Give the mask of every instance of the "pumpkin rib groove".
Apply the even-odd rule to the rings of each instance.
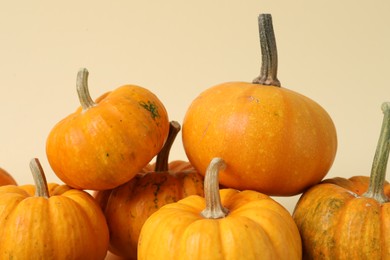
[[[267,236],[271,242],[269,243],[274,249],[270,251],[279,252],[278,248],[275,246],[279,244],[277,238],[273,235],[276,228],[272,228],[274,222],[278,224],[279,228],[284,225],[281,229],[286,232],[290,230],[288,230],[289,223],[286,218],[286,214],[280,214],[280,210],[272,209],[272,208],[269,202],[267,206],[263,205],[257,205],[259,214],[258,218],[260,218],[264,221],[260,221],[248,214],[245,214],[245,218],[246,218],[260,226],[262,230]],[[286,241],[293,239],[294,235],[288,232],[286,239]],[[243,212],[239,209],[235,212],[242,217]],[[252,206],[252,210],[253,209],[257,208],[251,204],[253,203],[248,203],[245,207]],[[285,256],[278,255],[275,259],[284,259]],[[271,220],[265,223],[264,219]],[[263,210],[267,207],[267,211]],[[254,205],[257,202],[253,202]],[[280,234],[277,235],[280,236]]]
[[[372,199],[362,198],[356,199],[350,199],[343,207],[341,216],[338,222],[342,224],[342,226],[338,225],[338,232],[335,232],[338,239],[337,244],[334,248],[338,251],[338,256],[342,257],[346,255],[352,259],[356,259],[359,257],[365,256],[369,258],[376,259],[375,254],[380,258],[381,246],[375,239],[375,237],[380,237],[380,232],[379,215],[380,207],[379,203]],[[365,212],[362,206],[376,208]],[[360,245],[355,243],[359,240],[364,242]],[[344,235],[349,235],[344,239],[340,239],[340,237],[344,237]],[[361,234],[365,234],[365,236],[361,236]],[[344,223],[345,227],[342,227]]]
[[[238,226],[241,222],[246,223],[251,222],[249,223],[253,224],[251,228],[247,227],[253,232],[253,237],[246,239],[241,239],[246,241],[245,243],[246,251],[252,252],[254,251],[258,251],[258,253],[266,254],[274,253],[279,251],[275,245],[275,241],[270,234],[269,230],[265,229],[261,222],[257,221],[254,219],[247,216],[238,215],[235,218]],[[282,259],[282,257],[273,257],[268,259]],[[250,243],[252,250],[251,251],[248,247]],[[239,244],[233,248],[243,246]],[[269,252],[265,253],[265,248]],[[265,257],[264,256],[264,260],[269,258]],[[226,231],[222,233],[226,235]],[[230,228],[231,231],[235,228]],[[257,248],[262,248],[263,250],[259,249]],[[252,244],[251,242],[256,242]],[[257,258],[252,258],[254,260]],[[241,252],[244,253],[246,252]],[[238,259],[240,258],[235,258]],[[230,251],[231,254],[231,250]]]

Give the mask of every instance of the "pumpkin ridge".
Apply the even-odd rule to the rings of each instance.
[[[381,255],[382,259],[386,259],[387,256],[390,255],[390,238],[389,233],[390,221],[388,217],[390,212],[390,204],[388,203],[384,203],[380,208],[380,213],[379,213],[381,218],[380,221],[380,227],[381,233],[380,238],[382,253]]]
[[[1,240],[4,236],[3,235],[4,229],[10,225],[6,223],[10,222],[10,216],[17,207],[18,207],[19,203],[29,196],[26,192],[25,196],[19,193],[3,193],[5,194],[0,194],[1,201],[7,206],[3,207],[3,205],[2,205],[0,213],[0,226],[3,228],[0,228],[0,249],[2,246]],[[19,197],[16,200],[15,197]]]
[[[39,254],[43,253],[41,245],[42,239],[41,239],[45,232],[37,234],[35,230],[42,231],[41,227],[38,230],[36,223],[41,223],[40,219],[43,206],[41,205],[47,205],[47,198],[41,197],[28,196],[22,200],[17,203],[5,220],[4,226],[2,227],[1,238],[8,237],[11,233],[18,234],[18,237],[15,237],[15,242],[19,244],[17,248],[13,247],[14,251],[9,251],[10,249],[4,246],[4,244],[8,245],[8,243],[0,243],[0,250],[4,255],[0,258],[8,258],[9,255],[11,258],[13,253],[16,254],[30,251]],[[37,244],[38,248],[37,247],[31,248],[31,244],[29,240],[34,241],[39,240],[41,243]],[[17,216],[19,220],[24,225],[11,225],[15,223],[15,216]],[[23,240],[17,239],[23,235],[24,237],[29,233],[29,237]],[[31,237],[31,230],[34,230],[34,237]],[[18,216],[21,214],[18,213],[22,212],[22,216]],[[25,227],[28,222],[29,226]],[[9,253],[6,255],[3,253]]]
[[[54,196],[49,199],[49,207],[51,216],[57,216],[57,218],[53,217],[49,217],[52,221],[54,227],[58,227],[62,225],[66,222],[71,231],[70,234],[76,237],[84,237],[81,235],[77,235],[80,231],[85,232],[88,230],[95,231],[96,228],[90,220],[91,216],[86,211],[91,209],[85,207],[80,203],[84,198],[81,198],[84,194],[80,194],[84,191],[73,190],[76,191],[69,194],[64,194],[60,197],[58,196]],[[73,246],[68,246],[71,250],[70,252],[74,251],[70,248],[79,248],[81,243],[83,246],[83,251],[94,252],[98,255],[102,255],[103,248],[101,248],[100,243],[104,243],[107,238],[101,237],[97,238],[97,232],[93,236],[98,245],[93,245],[86,241],[80,241],[74,240],[75,244]],[[71,218],[77,218],[77,223],[78,221],[81,225],[80,221],[82,220],[82,229],[79,227],[75,227],[70,223],[74,223]],[[69,212],[77,212],[77,216],[73,216],[76,214],[69,214]],[[58,203],[64,205],[60,208]],[[77,197],[79,197],[82,199],[77,201]],[[61,243],[57,245],[61,248]],[[91,212],[95,210],[94,206]],[[56,229],[57,233],[61,231]],[[61,221],[61,225],[57,224]],[[91,255],[87,257],[94,257]]]
[[[349,224],[344,228],[338,224],[337,227],[337,232],[335,232],[335,247],[337,254],[333,257],[352,257],[352,259],[356,259],[360,257],[364,257],[376,259],[375,255],[380,256],[382,251],[380,245],[378,247],[378,241],[372,239],[376,237],[376,233],[367,232],[376,227],[377,232],[381,228],[374,224],[380,225],[379,222],[379,214],[381,206],[375,199],[360,197],[358,200],[353,198],[347,201],[344,206],[338,219],[338,223],[345,224]],[[375,207],[378,212],[373,215],[374,210],[365,210],[361,208],[361,204],[366,207]],[[367,238],[367,241],[362,246],[353,242],[363,238]],[[347,233],[352,236],[342,240],[341,237]],[[360,238],[353,239],[355,234]],[[366,234],[361,238],[360,234]],[[377,217],[378,219],[373,219],[373,217]],[[350,223],[353,220],[355,224]],[[351,221],[346,221],[347,218]],[[361,230],[357,229],[359,226]],[[371,236],[367,237],[369,233]],[[354,229],[349,228],[350,226]]]
[[[271,259],[283,259],[283,257],[279,256],[275,256],[275,253],[280,251],[279,250],[276,246],[277,244],[273,238],[269,229],[264,228],[264,225],[261,224],[263,223],[247,216],[235,215],[234,220],[237,224],[237,225],[241,224],[241,222],[245,223],[244,226],[247,226],[248,224],[252,224],[252,227],[247,229],[249,229],[255,233],[261,234],[261,239],[248,239],[246,243],[245,244],[246,248],[248,246],[248,242],[254,242],[256,243],[251,243],[256,249],[259,245],[258,243],[259,241],[263,242],[259,246],[266,247],[268,252],[267,253],[272,255],[273,256],[269,258]],[[264,239],[264,235],[268,239],[266,240]],[[262,251],[264,252],[260,252],[262,255],[266,252]],[[229,221],[232,221],[232,218],[230,218]],[[255,238],[257,235],[253,234]],[[264,259],[269,259],[266,257],[264,257]],[[224,235],[226,231],[223,231]],[[266,246],[263,245],[266,244]],[[249,250],[248,247],[247,250]]]
[[[273,224],[274,221],[280,225],[281,224],[286,228],[282,228],[283,231],[287,231],[291,223],[289,220],[291,216],[279,203],[275,204],[275,200],[271,199],[264,198],[263,200],[255,201],[255,200],[245,203],[245,205],[234,210],[232,216],[237,217],[245,218],[260,226],[271,242],[270,245],[277,245],[277,236],[273,236],[275,229],[271,228],[270,223]],[[255,216],[250,215],[249,212],[257,209],[260,214]],[[284,259],[284,256],[278,255],[276,259]],[[279,252],[278,248],[274,247],[273,252]],[[292,238],[294,235],[289,231],[289,236]],[[265,222],[264,219],[270,219],[269,223]],[[259,221],[257,218],[261,219],[263,221]],[[266,203],[265,206],[262,202]],[[248,213],[244,212],[248,210]],[[275,221],[276,218],[279,221]],[[266,208],[268,210],[263,210]],[[298,230],[295,231],[298,232]]]

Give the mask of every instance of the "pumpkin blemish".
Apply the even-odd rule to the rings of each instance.
[[[151,116],[153,120],[160,117],[158,110],[158,108],[154,102],[148,101],[146,102],[142,101],[138,103],[144,108],[151,113]]]

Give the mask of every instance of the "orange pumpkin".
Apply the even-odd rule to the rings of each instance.
[[[355,176],[348,179],[338,177],[326,180],[319,184],[312,187],[301,196],[294,211],[293,216],[302,237],[304,259],[390,259],[390,184],[385,179],[390,147],[390,103],[385,103],[383,107],[384,117],[382,129],[373,163],[370,177],[362,176]]]
[[[215,158],[211,161],[205,177],[205,198],[195,195],[187,197],[175,203],[167,204],[151,215],[144,224],[141,231],[138,247],[138,260],[157,259],[189,259],[196,260],[211,259],[215,260],[230,259],[301,259],[301,239],[295,223],[287,210],[269,197],[258,192],[249,190],[241,191],[230,189],[219,190],[218,181],[218,170],[225,165],[223,159]]]
[[[174,121],[171,124],[169,135],[167,141],[157,157],[156,163],[145,167],[144,172],[139,174],[127,183],[120,186],[112,190],[100,191],[95,195],[105,214],[110,232],[110,251],[119,256],[129,259],[137,259],[137,247],[140,230],[146,219],[163,205],[175,202],[187,196],[195,194],[199,195],[203,195],[203,176],[197,173],[189,163],[178,160],[168,163],[168,157],[170,149],[176,136],[180,130],[180,125]]]
[[[1,168],[0,169],[0,186],[7,185],[17,185],[17,184],[14,178],[5,170]]]
[[[329,114],[316,102],[294,91],[281,87],[277,75],[277,55],[271,16],[263,13],[259,18],[261,46],[262,50],[262,67],[260,76],[251,83],[247,82],[230,82],[217,85],[202,92],[190,105],[185,115],[182,135],[184,148],[190,162],[200,173],[204,174],[210,160],[214,157],[224,158],[228,165],[225,171],[221,172],[220,179],[221,185],[242,190],[251,189],[271,195],[289,196],[301,193],[304,189],[321,181],[327,173],[333,163],[337,148],[337,138],[335,126]]]
[[[77,81],[77,89],[81,105],[79,109],[56,124],[47,137],[46,151],[49,163],[57,176],[69,186],[80,189],[99,190],[112,189],[130,180],[160,151],[167,137],[169,128],[168,116],[164,106],[156,96],[147,89],[133,85],[127,85],[120,87],[113,91],[105,94],[95,102],[91,98],[88,91],[87,80],[88,73],[87,69],[81,69],[78,74]]]
[[[103,213],[92,196],[85,192],[71,188],[65,185],[47,184],[42,168],[37,159],[33,159],[30,164],[36,186],[30,185],[17,186],[9,185],[0,187],[0,259],[81,259],[104,259],[107,252],[109,237],[108,228]]]

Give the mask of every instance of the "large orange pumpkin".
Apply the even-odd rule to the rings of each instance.
[[[5,170],[1,168],[0,169],[0,186],[7,185],[15,185],[17,184],[14,178]]]
[[[211,162],[205,177],[205,198],[197,195],[189,196],[175,203],[167,204],[151,215],[144,224],[141,231],[138,247],[138,260],[157,259],[187,259],[198,260],[210,259],[214,260],[225,259],[301,259],[301,239],[297,228],[289,212],[279,204],[266,195],[251,190],[241,191],[230,189],[219,190],[218,179],[218,170],[226,164],[220,158],[214,158]]]
[[[48,160],[55,174],[68,185],[75,188],[93,190],[102,190],[114,188],[130,180],[160,151],[167,137],[169,129],[168,115],[161,101],[147,89],[133,85],[125,85],[105,94],[95,102],[90,97],[87,84],[88,71],[82,68],[77,75],[77,89],[82,107],[75,112],[71,114],[56,124],[51,131],[47,139],[46,150]]]
[[[42,168],[37,159],[33,159],[30,164],[34,178],[35,186],[31,185],[16,186],[10,185],[0,187],[0,259],[45,259],[49,260],[72,259],[104,259],[108,248],[109,234],[107,225],[101,209],[91,195],[81,190],[72,189],[67,185],[47,184]]]
[[[172,121],[168,138],[163,148],[158,155],[155,163],[145,167],[144,172],[139,174],[127,183],[111,190],[101,191],[97,192],[95,197],[103,209],[106,217],[110,232],[110,251],[119,256],[129,259],[137,259],[137,247],[140,230],[148,217],[162,206],[166,204],[175,202],[189,195],[203,195],[203,176],[196,172],[188,162],[177,160],[168,163],[169,152],[176,136],[180,130],[180,126],[178,122]]]
[[[312,187],[301,196],[294,211],[293,216],[302,237],[304,259],[390,259],[390,184],[385,179],[390,147],[390,103],[384,103],[383,108],[385,114],[382,129],[373,163],[370,177],[362,176],[355,176],[348,179],[338,177],[326,180],[319,184]]]
[[[190,163],[203,175],[212,157],[223,157],[229,166],[221,172],[220,179],[221,184],[228,187],[239,189],[252,189],[271,195],[293,195],[298,194],[308,187],[321,181],[328,171],[333,163],[337,148],[337,138],[335,126],[329,114],[316,102],[294,91],[281,87],[277,75],[277,57],[276,46],[273,32],[271,16],[263,13],[259,18],[261,46],[262,50],[262,67],[260,76],[251,83],[247,82],[228,82],[210,88],[201,93],[190,105],[183,121],[183,144]]]

